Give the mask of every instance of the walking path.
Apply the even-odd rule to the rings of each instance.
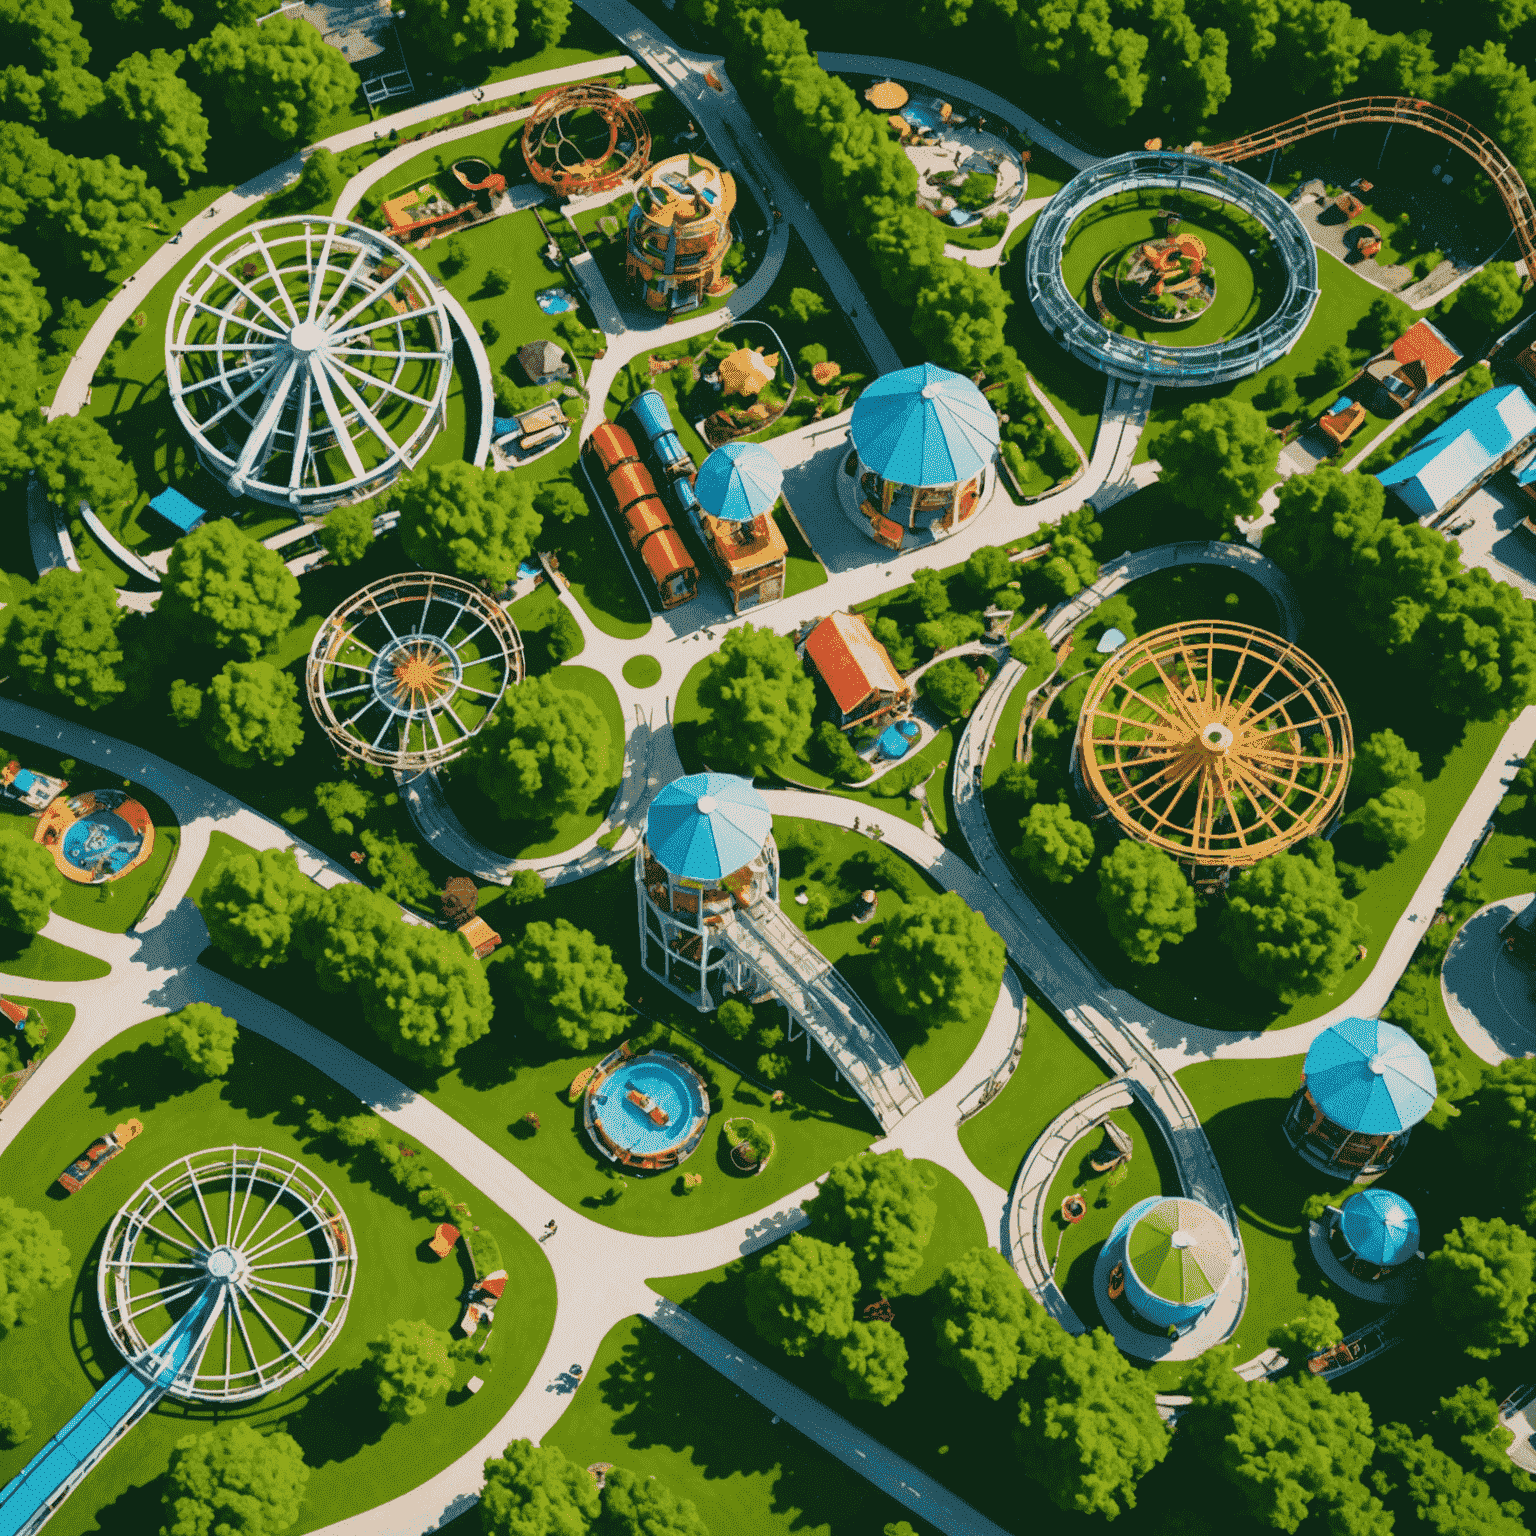
[[[1446,1010],[1463,1041],[1481,1060],[1490,1064],[1536,1054],[1536,1030],[1532,1020],[1530,971],[1506,953],[1499,935],[1503,927],[1534,899],[1528,894],[1491,902],[1467,920],[1449,946],[1441,969],[1440,988]]]

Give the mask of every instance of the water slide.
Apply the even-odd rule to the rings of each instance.
[[[818,950],[811,945],[775,904],[759,903],[753,910],[734,913],[718,937],[735,951],[787,1007],[793,1020],[822,1047],[887,1132],[923,1100],[922,1092],[890,1038],[862,1001]]]
[[[198,1350],[198,1345],[219,1315],[220,1288],[211,1287],[134,1366],[126,1366],[110,1378],[0,1493],[0,1536],[34,1536],[103,1456],[162,1398]]]

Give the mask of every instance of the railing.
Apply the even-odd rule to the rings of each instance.
[[[1020,1003],[1018,1024],[1008,1053],[1003,1062],[979,1084],[960,1099],[957,1125],[962,1124],[985,1108],[999,1093],[1018,1065],[1027,1033],[1028,1002],[1025,994]],[[1022,993],[1023,975],[1015,965],[1014,970],[1019,979]],[[968,1103],[974,1096],[976,1102]]]

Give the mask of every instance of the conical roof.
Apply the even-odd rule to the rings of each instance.
[[[1314,1041],[1304,1061],[1306,1084],[1317,1107],[1332,1121],[1350,1131],[1367,1135],[1395,1134],[1413,1126],[1427,1114],[1438,1094],[1434,1070],[1428,1056],[1404,1031],[1384,1021],[1347,1018],[1325,1030]]]
[[[764,445],[752,443],[731,443],[715,450],[703,461],[694,488],[705,513],[727,520],[745,522],[771,509],[782,491],[783,472],[778,460]]]
[[[1126,1238],[1126,1258],[1142,1285],[1155,1296],[1176,1304],[1198,1303],[1214,1295],[1225,1280],[1232,1262],[1232,1240],[1222,1219],[1201,1203],[1178,1196],[1156,1202],[1134,1223]]]
[[[760,853],[771,831],[772,815],[766,803],[747,778],[708,772],[679,778],[663,788],[653,800],[647,814],[646,842],[652,855],[674,876],[697,881],[715,881],[746,866]]]
[[[855,405],[850,424],[851,439],[862,463],[884,479],[907,486],[942,486],[973,478],[991,461],[999,443],[999,424],[995,413],[978,388],[965,377],[927,363],[884,375],[867,387]]]
[[[1353,1252],[1369,1262],[1384,1266],[1396,1265],[1413,1256],[1419,1246],[1420,1230],[1418,1218],[1412,1207],[1398,1195],[1384,1189],[1372,1188],[1358,1193],[1347,1201],[1342,1209],[1342,1229],[1346,1241]]]

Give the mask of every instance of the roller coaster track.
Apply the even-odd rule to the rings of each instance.
[[[1536,279],[1536,205],[1522,177],[1494,140],[1466,120],[1425,100],[1392,96],[1369,96],[1345,100],[1311,111],[1252,134],[1194,151],[1222,163],[1234,163],[1282,148],[1319,133],[1355,124],[1385,124],[1418,128],[1442,138],[1473,158],[1498,189],[1524,258],[1528,280]]]

